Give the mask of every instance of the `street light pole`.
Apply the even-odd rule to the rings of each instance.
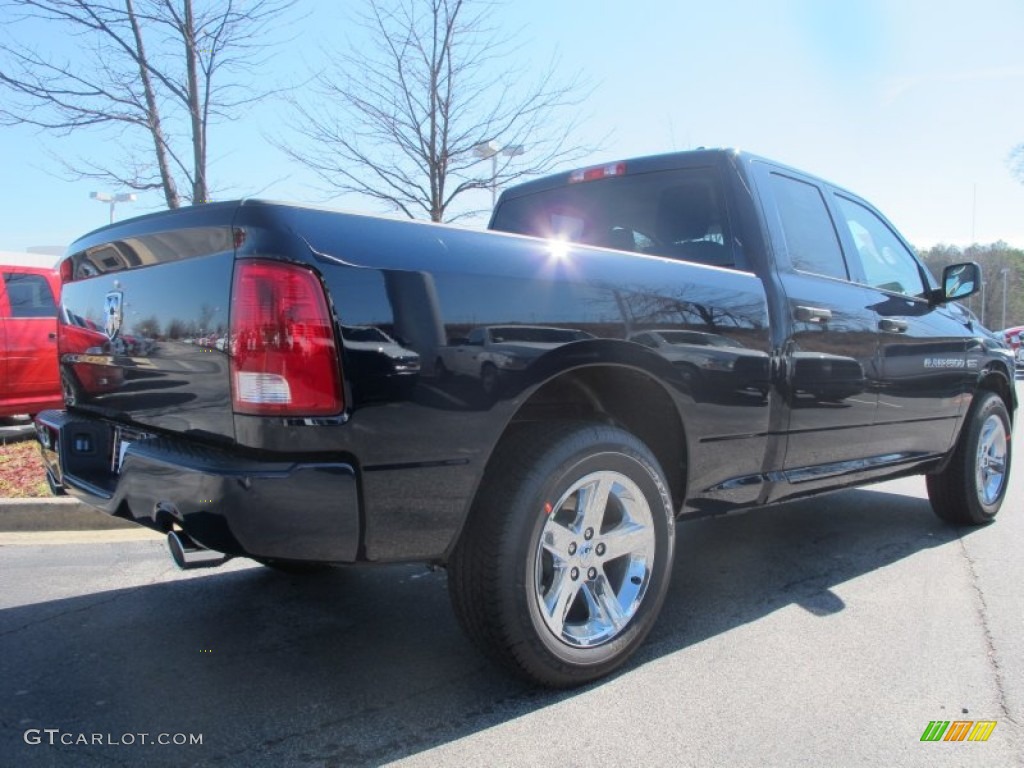
[[[90,198],[100,202],[109,203],[109,223],[114,223],[114,211],[117,202],[133,202],[137,200],[137,195],[133,193],[120,193],[112,195],[108,193],[98,192],[90,192]]]
[[[492,169],[490,186],[493,210],[496,204],[498,155],[510,158],[524,154],[525,148],[521,145],[512,145],[500,148],[494,140],[486,142],[482,142],[473,146],[473,150],[477,157],[484,159],[491,159]]]
[[[491,185],[491,189],[492,211],[496,204],[496,191],[497,185],[496,181],[497,171],[497,159],[498,155],[496,152],[491,158],[492,166]]]
[[[1000,328],[1002,329],[1007,327],[1006,317],[1007,307],[1007,287],[1009,270],[1006,266],[1000,270],[1003,281],[1002,306],[1002,320]]]

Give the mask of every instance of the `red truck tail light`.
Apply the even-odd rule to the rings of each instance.
[[[234,410],[239,414],[309,416],[338,414],[344,407],[338,350],[323,289],[314,273],[300,266],[273,261],[241,260],[236,264],[231,303],[231,373]]]
[[[71,257],[67,257],[60,262],[59,271],[61,282],[63,284],[71,282],[73,275],[73,260]]]

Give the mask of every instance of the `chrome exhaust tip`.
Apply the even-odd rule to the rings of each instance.
[[[182,531],[170,531],[167,536],[171,557],[179,568],[184,570],[215,567],[220,566],[232,558],[222,553],[207,549],[198,544]]]

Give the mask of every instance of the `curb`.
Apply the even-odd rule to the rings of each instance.
[[[23,441],[35,437],[35,429],[33,423],[10,425],[0,427],[0,443],[13,443]]]
[[[137,528],[137,525],[106,514],[72,498],[62,497],[56,498],[21,499],[0,499],[0,532],[31,532],[130,529]]]

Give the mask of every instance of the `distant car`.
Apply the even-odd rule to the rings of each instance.
[[[626,338],[654,350],[678,367],[685,378],[706,388],[708,393],[726,397],[747,392],[766,396],[769,390],[769,356],[761,351],[748,349],[735,340],[720,334],[691,330],[664,329],[633,332]]]
[[[1007,328],[999,332],[1005,342],[1014,352],[1018,369],[1024,368],[1024,326],[1016,326]]]
[[[411,394],[419,376],[422,361],[418,353],[406,347],[379,328],[372,326],[341,325],[341,329],[346,354],[352,365],[353,377],[353,387],[359,390],[360,395],[369,399],[382,399],[402,394]]]
[[[57,307],[60,291],[59,273],[51,267],[34,266],[0,255],[0,366],[0,418],[21,414],[33,414],[42,410],[62,407],[63,403],[58,367],[56,334]]]
[[[546,352],[572,342],[593,339],[593,335],[582,330],[530,325],[497,325],[473,328],[467,337],[450,339],[448,345],[438,349],[438,356],[435,362],[435,375],[439,378],[454,374],[472,377],[479,380],[484,393],[489,396],[497,393],[503,377],[522,371],[534,360]]]

